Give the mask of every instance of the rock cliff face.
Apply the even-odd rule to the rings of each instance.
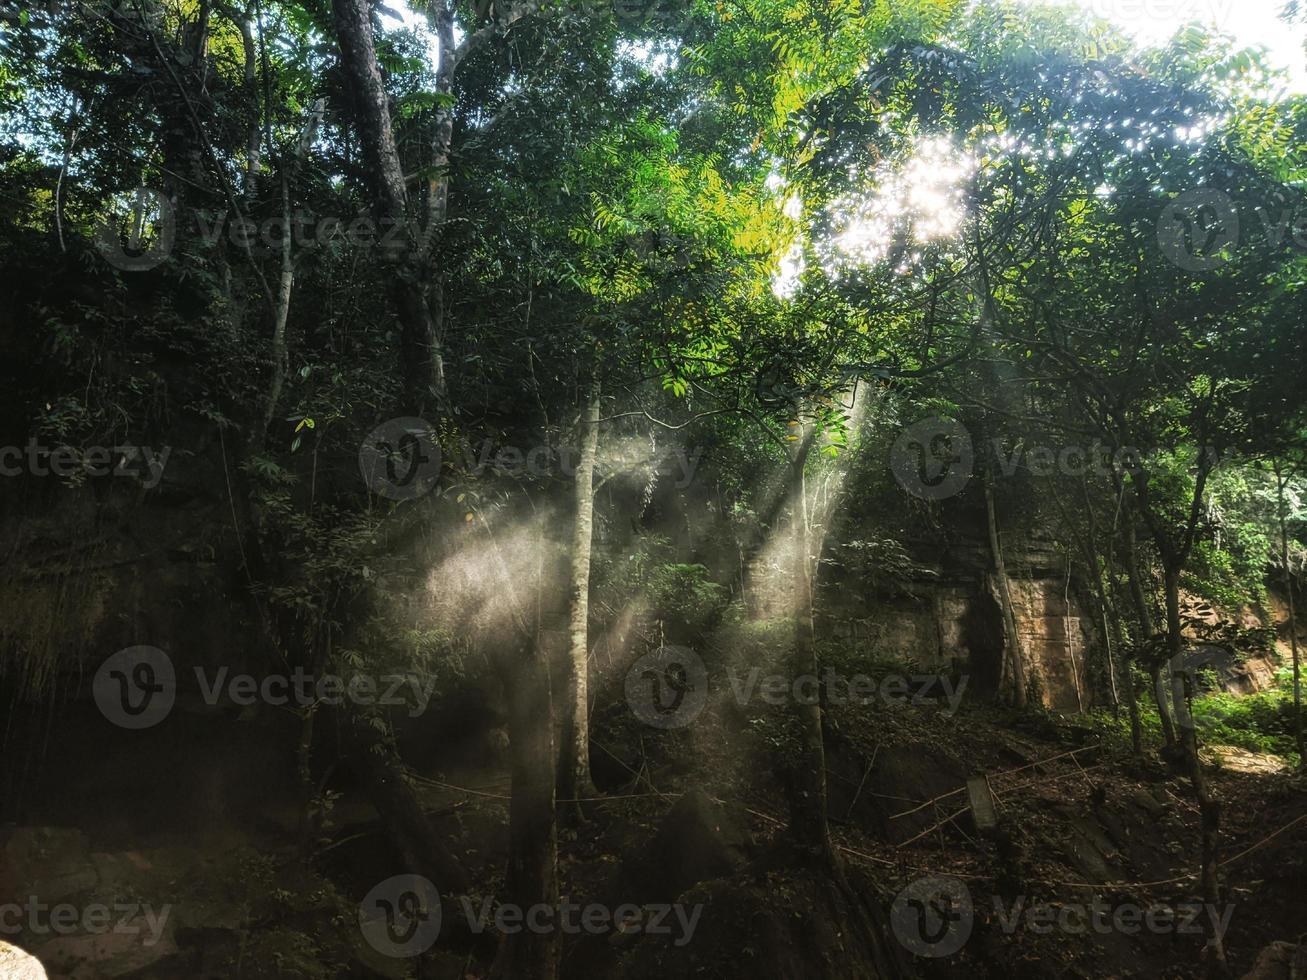
[[[1202,648],[1226,690],[1236,694],[1251,694],[1272,686],[1281,663],[1290,663],[1287,608],[1272,591],[1266,613],[1244,604],[1239,610],[1226,610],[1193,593],[1181,591],[1181,612],[1187,638],[1194,644]],[[1265,633],[1273,623],[1274,645],[1267,644]]]
[[[999,593],[986,548],[980,542],[965,542],[919,561],[909,579],[898,581],[876,596],[839,582],[826,591],[828,628],[855,648],[879,657],[917,664],[923,669],[966,675],[971,696],[992,697],[998,691],[1004,632]],[[1094,704],[1086,664],[1101,655],[1102,629],[1096,629],[1079,580],[1068,576],[1063,557],[1049,545],[1033,540],[1008,554],[1009,584],[1027,678],[1033,678],[1044,705],[1057,711],[1078,712]]]
[[[1090,614],[1071,593],[1069,583],[1051,578],[1036,578],[1017,581],[1012,589],[1020,646],[1027,665],[1027,676],[1037,676],[1040,694],[1046,706],[1060,711],[1082,711],[1092,705],[1086,665],[1086,654],[1092,649],[1105,661],[1106,650],[1100,649],[1101,633],[1092,628]]]
[[[944,551],[919,555],[911,573],[870,592],[860,583],[836,579],[824,589],[824,628],[854,649],[875,657],[916,664],[923,669],[967,676],[969,696],[988,697],[998,692],[1004,632],[999,590],[984,543],[964,541]],[[1032,536],[1010,546],[1006,559],[1019,643],[1027,678],[1033,679],[1043,705],[1058,712],[1077,713],[1102,704],[1113,680],[1107,675],[1106,627],[1079,570],[1068,571],[1064,554],[1048,542]],[[1281,663],[1288,663],[1287,612],[1272,591],[1269,613],[1245,606],[1236,611],[1224,610],[1195,594],[1181,594],[1186,639],[1207,651],[1223,687],[1234,694],[1251,694],[1272,686]],[[1253,636],[1273,623],[1279,635],[1273,650]]]

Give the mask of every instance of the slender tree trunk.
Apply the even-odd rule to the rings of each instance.
[[[1110,532],[1106,562],[1100,556],[1097,546],[1097,525],[1087,480],[1083,475],[1081,483],[1088,523],[1086,543],[1088,558],[1091,564],[1096,593],[1102,612],[1105,643],[1107,647],[1109,671],[1113,680],[1114,716],[1116,712],[1116,677],[1120,676],[1126,701],[1131,730],[1132,753],[1137,757],[1142,756],[1142,730],[1135,690],[1132,666],[1123,646],[1120,618],[1108,579],[1113,548],[1111,543],[1115,525]]]
[[[243,71],[243,85],[251,113],[251,121],[247,130],[246,155],[242,192],[247,202],[252,203],[257,197],[258,176],[261,166],[261,151],[262,115],[257,76],[257,55],[254,37],[254,14],[252,9],[242,13],[221,4],[218,9],[226,13],[233,21],[241,35],[244,60]]]
[[[997,586],[999,593],[1005,632],[1004,659],[1011,669],[1003,671],[1010,676],[1012,704],[1023,709],[1027,703],[1027,691],[1024,656],[1018,632],[997,522],[991,473],[987,465],[983,472],[983,479],[989,542]]]
[[[252,454],[260,451],[271,427],[284,386],[288,362],[286,331],[294,282],[294,270],[292,250],[292,220],[288,177],[284,167],[280,178],[283,221],[279,275],[271,343],[268,385],[258,428],[250,433],[249,449]]]
[[[560,797],[567,801],[594,794],[589,757],[588,641],[589,589],[593,532],[594,474],[600,415],[600,382],[596,376],[589,386],[580,426],[579,459],[575,474],[573,539],[570,560],[569,631],[569,680],[560,772]],[[580,805],[573,805],[573,812],[580,813]]]
[[[1137,542],[1133,519],[1128,517],[1125,524],[1125,555],[1130,592],[1142,636],[1138,645],[1140,649],[1146,649],[1148,642],[1156,634],[1151,610],[1143,585],[1142,574],[1138,558]],[[1166,749],[1173,753],[1178,744],[1175,728],[1164,690],[1163,672],[1164,664],[1154,655],[1150,654],[1147,663],[1154,698],[1157,706]]]
[[[1281,543],[1281,558],[1285,579],[1289,632],[1292,662],[1295,744],[1298,752],[1300,769],[1307,769],[1307,753],[1304,749],[1304,736],[1301,705],[1300,657],[1297,633],[1293,575],[1290,568],[1287,529],[1285,493],[1288,476],[1283,474],[1281,464],[1276,460],[1274,470],[1277,486],[1277,512]]]
[[[556,814],[555,809],[555,755],[550,678],[545,654],[539,643],[523,642],[513,662],[505,663],[505,680],[509,703],[509,731],[512,783],[509,822],[509,853],[503,900],[525,910],[541,903],[557,910],[558,902]],[[555,980],[558,969],[559,936],[556,927],[539,934],[526,927],[506,936],[490,972],[491,980]]]
[[[1205,450],[1200,458],[1189,507],[1187,522],[1178,544],[1168,533],[1166,521],[1150,507],[1151,490],[1147,472],[1132,474],[1132,485],[1140,514],[1150,527],[1163,565],[1166,624],[1166,652],[1172,678],[1172,697],[1180,754],[1187,767],[1200,817],[1201,883],[1205,901],[1211,909],[1219,905],[1220,895],[1218,871],[1220,806],[1212,794],[1200,759],[1196,727],[1189,705],[1195,692],[1193,671],[1183,660],[1184,645],[1179,595],[1180,577],[1192,547],[1201,512],[1203,495],[1213,458]],[[1221,976],[1227,972],[1222,934],[1214,928],[1208,940],[1212,976]],[[1158,689],[1159,704],[1165,701],[1165,691]],[[1206,445],[1205,439],[1199,438],[1199,445]]]
[[[790,831],[796,845],[828,864],[834,864],[834,854],[829,835],[828,811],[821,700],[816,688],[808,704],[795,697],[793,706],[800,733],[800,748],[791,783],[790,804],[791,812]],[[804,473],[812,439],[811,431],[798,424],[792,449],[790,480],[792,499],[791,512],[793,543],[793,646],[791,668],[794,677],[818,677],[813,600],[812,564],[809,553],[809,521]]]
[[[296,753],[298,778],[301,794],[300,853],[306,861],[310,859],[314,851],[317,835],[321,828],[321,819],[313,812],[319,791],[312,770],[312,758],[317,714],[321,705],[315,702],[302,710],[300,714],[300,735]],[[323,631],[320,619],[318,633],[306,644],[313,652],[309,670],[310,677],[321,677],[324,665],[330,661],[331,632],[329,628]]]
[[[1092,500],[1089,493],[1087,480],[1082,473],[1081,487],[1084,500],[1087,525],[1083,541],[1085,558],[1093,581],[1095,596],[1098,601],[1105,649],[1112,709],[1114,719],[1119,717],[1120,699],[1118,689],[1118,673],[1116,653],[1108,619],[1108,602],[1104,581],[1103,567],[1097,544],[1097,524]]]
[[[1218,871],[1220,806],[1212,795],[1199,755],[1196,726],[1188,705],[1194,694],[1192,670],[1182,669],[1177,674],[1173,671],[1172,689],[1180,743],[1200,816],[1201,860],[1201,884],[1205,902],[1212,908],[1218,907],[1220,900]],[[1167,650],[1171,664],[1180,665],[1183,655],[1182,625],[1179,604],[1180,565],[1173,561],[1164,563],[1164,581],[1167,627]],[[1226,962],[1221,933],[1214,930],[1210,935],[1209,945],[1218,970]]]
[[[1126,655],[1120,614],[1114,597],[1110,604],[1109,615],[1111,627],[1121,662],[1123,686],[1128,708],[1131,733],[1132,752],[1134,756],[1141,758],[1143,754],[1143,745],[1142,728],[1132,662]]]

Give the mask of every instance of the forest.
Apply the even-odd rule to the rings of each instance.
[[[1307,7],[1298,2],[961,0],[2,0],[0,21],[0,978],[602,980],[655,978],[1307,978],[1307,771],[1300,675],[1307,551]],[[1295,52],[1292,72],[1235,29],[1261,15]],[[1127,27],[1159,9],[1186,8],[1163,40],[1144,40]]]

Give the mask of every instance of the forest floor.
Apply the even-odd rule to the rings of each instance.
[[[1213,785],[1222,806],[1222,901],[1215,911],[1203,907],[1197,888],[1197,815],[1187,780],[1153,758],[1139,762],[1082,720],[905,706],[873,713],[847,705],[828,715],[827,752],[831,830],[856,900],[788,854],[784,798],[766,733],[728,712],[708,712],[694,730],[668,733],[656,741],[598,732],[595,770],[605,791],[560,829],[561,894],[578,905],[639,905],[647,925],[659,903],[683,907],[664,936],[629,929],[564,935],[563,977],[868,977],[893,973],[934,977],[1205,977],[1206,935],[1220,922],[1232,976],[1244,976],[1272,943],[1300,941],[1307,901],[1307,784],[1266,757],[1211,748]],[[137,933],[7,936],[41,957],[52,977],[401,977],[414,975],[415,961],[382,957],[360,940],[356,906],[371,886],[400,868],[369,807],[346,786],[334,807],[330,839],[307,866],[298,853],[297,810],[291,793],[263,793],[202,828],[178,824],[129,835],[87,809],[4,828],[4,893],[36,895],[45,903],[138,905]],[[493,767],[420,772],[417,786],[440,834],[453,843],[475,882],[470,907],[447,897],[442,936],[417,975],[466,979],[483,976],[496,946],[491,932],[470,930],[465,911],[501,889],[506,842],[507,775]],[[916,881],[959,881],[971,909],[955,926],[966,931],[959,949],[922,947],[894,899]],[[979,830],[968,809],[967,777],[986,774],[998,817],[997,828]],[[144,912],[170,910],[152,937]]]

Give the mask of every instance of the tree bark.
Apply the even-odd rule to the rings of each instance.
[[[1110,624],[1121,661],[1123,685],[1128,708],[1128,713],[1131,731],[1132,754],[1140,759],[1143,754],[1142,728],[1132,662],[1124,653],[1123,633],[1120,613],[1113,597],[1109,611]]]
[[[1113,596],[1106,581],[1113,549],[1112,542],[1115,532],[1115,523],[1109,534],[1106,562],[1102,560],[1097,547],[1097,525],[1087,479],[1082,475],[1081,483],[1088,523],[1086,544],[1097,596],[1102,613],[1109,671],[1114,679],[1120,674],[1126,700],[1131,732],[1132,752],[1137,757],[1142,756],[1142,730],[1134,684],[1133,671],[1129,658],[1124,655],[1120,618],[1116,610]],[[1114,714],[1116,709],[1116,688],[1113,680]]]
[[[369,4],[364,0],[333,0],[332,7],[341,54],[341,62],[353,96],[355,121],[365,161],[373,179],[372,189],[379,217],[406,222],[407,198],[403,173],[393,133],[387,98],[375,50]]]
[[[570,564],[568,684],[567,707],[564,726],[559,789],[561,799],[572,800],[594,793],[589,761],[588,690],[589,645],[588,641],[589,591],[593,534],[594,486],[593,482],[598,440],[600,409],[600,382],[596,376],[589,385],[579,429],[579,455],[574,484],[574,525]],[[579,803],[569,808],[580,814]]]
[[[522,642],[513,661],[503,665],[509,705],[509,731],[512,784],[509,823],[509,850],[504,900],[524,910],[542,903],[556,910],[558,905],[557,846],[555,806],[555,753],[549,670],[539,643]],[[559,937],[555,927],[540,933],[524,928],[505,937],[490,971],[491,980],[553,980],[557,977]]]
[[[1149,642],[1155,634],[1155,627],[1147,596],[1144,590],[1138,555],[1136,533],[1132,515],[1126,519],[1124,539],[1128,581],[1133,604],[1142,637],[1137,644],[1138,649],[1146,649]],[[1174,724],[1163,688],[1163,663],[1154,655],[1150,655],[1146,665],[1149,672],[1152,687],[1167,750],[1173,752],[1177,747],[1178,743]]]
[[[983,473],[983,478],[989,543],[1002,610],[1005,635],[1004,659],[1010,667],[1012,703],[1018,708],[1024,708],[1027,703],[1027,694],[1024,655],[1019,638],[996,516],[991,472],[987,465]]]
[[[791,781],[790,802],[790,832],[797,846],[832,866],[835,862],[829,834],[828,810],[821,702],[816,690],[808,704],[795,697],[793,705],[800,734],[800,747]],[[792,498],[791,514],[793,542],[793,644],[791,666],[793,677],[819,677],[813,610],[812,564],[809,553],[809,522],[806,492],[805,468],[813,436],[811,430],[799,424],[796,428],[792,451],[790,479]]]
[[[384,736],[374,727],[372,719],[350,710],[344,727],[351,741],[359,767],[369,789],[369,798],[378,811],[388,836],[401,852],[405,865],[411,872],[428,878],[442,895],[465,893],[470,882],[458,859],[441,843],[432,829],[417,797],[403,771],[402,765]]]
[[[1184,646],[1179,601],[1180,576],[1192,549],[1200,517],[1205,487],[1215,456],[1205,448],[1200,455],[1186,521],[1178,541],[1171,534],[1163,517],[1151,507],[1152,493],[1147,471],[1132,474],[1132,485],[1140,513],[1149,526],[1158,549],[1164,572],[1164,594],[1167,626],[1166,649],[1172,675],[1172,696],[1180,751],[1188,770],[1200,816],[1201,882],[1205,901],[1213,908],[1219,903],[1218,861],[1220,806],[1212,794],[1199,755],[1196,727],[1188,706],[1194,693],[1193,674],[1182,661]],[[1210,934],[1208,946],[1211,951],[1213,975],[1221,975],[1227,970],[1222,935],[1215,928]],[[1206,447],[1205,413],[1199,432],[1199,444]],[[1158,690],[1159,702],[1165,700],[1163,691]]]
[[[258,425],[250,434],[249,451],[252,456],[261,450],[271,427],[284,386],[288,363],[286,332],[294,283],[294,267],[292,251],[292,220],[288,176],[283,168],[280,180],[283,222],[280,256],[280,271],[273,316],[268,385]]]
[[[1288,477],[1283,471],[1280,462],[1276,461],[1274,465],[1274,473],[1277,485],[1277,513],[1281,542],[1281,558],[1285,579],[1289,632],[1292,662],[1295,744],[1299,755],[1299,769],[1307,769],[1307,753],[1304,749],[1304,734],[1302,720],[1301,695],[1300,657],[1297,633],[1293,575],[1289,564],[1285,493]]]
[[[420,238],[409,216],[405,179],[391,123],[388,102],[375,51],[368,0],[333,0],[332,6],[342,64],[354,100],[354,116],[372,185],[379,236],[384,239],[394,227],[406,230],[403,254],[385,254],[394,267],[392,290],[401,330],[400,354],[407,410],[420,415],[432,404],[445,415],[450,410],[444,374],[443,352],[427,294],[426,258],[432,227]]]
[[[1178,675],[1173,672],[1172,689],[1180,742],[1200,816],[1201,883],[1205,902],[1215,909],[1220,901],[1218,870],[1220,805],[1213,797],[1199,756],[1195,723],[1187,705],[1194,695],[1192,671],[1181,669]],[[1164,584],[1167,622],[1167,649],[1171,665],[1179,665],[1183,654],[1182,625],[1179,606],[1179,581],[1181,568],[1174,561],[1164,565]],[[1209,942],[1216,964],[1222,964],[1226,961],[1220,931],[1212,930]]]

